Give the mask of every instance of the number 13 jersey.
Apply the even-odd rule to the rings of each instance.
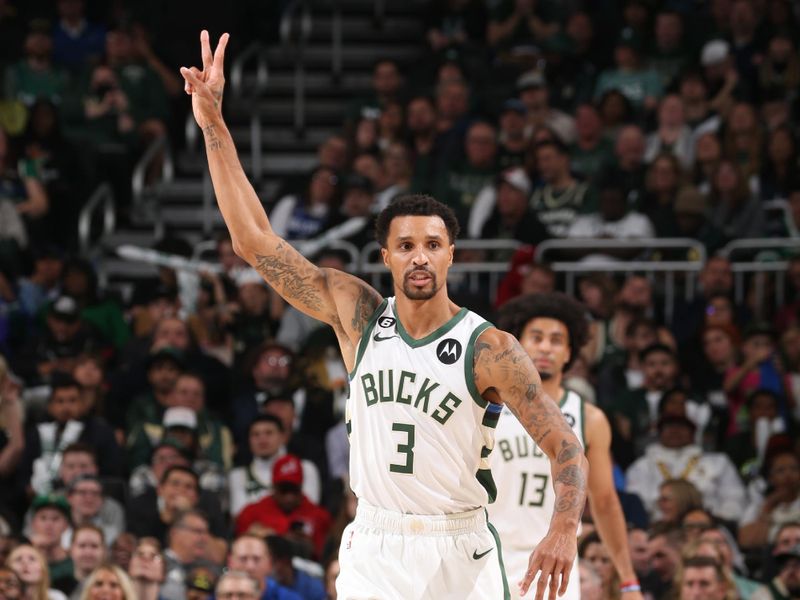
[[[350,443],[350,484],[357,497],[376,507],[407,514],[438,515],[465,512],[492,502],[496,492],[487,458],[494,447],[494,429],[502,407],[487,403],[480,395],[474,383],[473,362],[475,341],[492,324],[464,308],[436,331],[417,341],[410,337],[396,315],[394,298],[387,298],[377,309],[364,331],[357,350],[355,367],[350,375],[346,420]]]
[[[554,510],[555,494],[551,479],[551,466],[548,457],[536,444],[509,409],[504,407],[496,431],[497,448],[492,459],[492,471],[496,478],[498,491],[496,503],[489,510],[490,520],[500,533],[504,555],[517,551],[524,552],[526,557],[532,552],[536,545],[547,533]],[[566,390],[559,403],[562,413],[585,449],[583,400],[575,391]],[[522,575],[509,571],[511,577]]]

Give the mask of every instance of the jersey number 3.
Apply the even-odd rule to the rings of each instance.
[[[540,507],[544,504],[545,492],[550,476],[536,473],[531,474],[524,472],[521,474],[522,478],[522,482],[519,502],[520,506]],[[526,502],[526,494],[529,484],[529,479],[532,498]]]
[[[415,426],[412,424],[392,423],[392,432],[399,432],[405,435],[405,443],[399,443],[396,448],[397,452],[405,456],[405,460],[404,464],[395,464],[393,463],[389,465],[389,470],[394,473],[413,474],[414,457],[413,450],[415,442]]]

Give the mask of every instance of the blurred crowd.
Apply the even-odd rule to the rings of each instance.
[[[495,291],[452,283],[454,297],[487,317],[512,296],[563,289],[566,282],[546,264],[533,262],[533,248],[545,239],[689,237],[700,241],[708,254],[695,286],[673,299],[658,279],[635,273],[616,278],[596,271],[577,279],[576,292],[591,320],[592,338],[568,374],[567,385],[604,410],[612,426],[615,479],[628,523],[632,558],[648,599],[800,599],[800,259],[789,257],[783,291],[754,276],[738,292],[732,263],[716,252],[733,239],[795,235],[800,221],[797,127],[800,70],[798,5],[787,0],[436,0],[418,4],[425,17],[420,61],[410,66],[376,56],[368,95],[346,102],[342,127],[320,143],[313,172],[285,182],[265,203],[275,231],[293,241],[345,240],[360,249],[373,240],[373,217],[401,191],[430,193],[456,210],[464,238],[517,240],[520,251],[463,251],[459,261],[509,261],[508,271]],[[343,416],[348,380],[333,331],[289,307],[237,257],[225,232],[214,238],[215,269],[188,280],[168,267],[124,298],[101,284],[94,264],[76,252],[77,214],[97,182],[113,185],[120,220],[130,219],[130,170],[148,144],[164,135],[179,149],[187,106],[176,67],[198,62],[196,42],[206,3],[171,35],[164,27],[175,17],[153,3],[0,2],[0,458],[0,598],[91,598],[194,599],[217,598],[333,599],[340,533],[354,516],[356,501],[348,489],[348,440]],[[619,583],[587,509],[580,546],[583,598],[616,598]],[[239,24],[251,37],[274,26],[273,14],[250,19],[250,29],[226,13],[215,25]],[[320,243],[315,264],[345,270],[349,257]],[[165,255],[192,256],[192,246],[169,234],[153,247]],[[611,260],[665,258],[636,251],[604,257]],[[776,219],[766,205],[774,199],[789,208]],[[560,258],[587,260],[581,252]]]

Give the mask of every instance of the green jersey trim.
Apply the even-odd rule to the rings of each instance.
[[[496,500],[497,492],[497,487],[492,475],[491,469],[479,469],[476,473],[476,478],[483,488],[487,491],[488,497],[488,503],[492,503]]]
[[[482,408],[487,408],[488,402],[481,395],[475,384],[474,367],[474,350],[477,339],[485,330],[493,326],[490,322],[484,322],[474,329],[467,344],[466,352],[464,361],[465,379],[468,389],[472,398],[477,405]]]
[[[497,531],[493,525],[488,520],[488,512],[487,515],[487,526],[495,540],[496,545],[499,565],[503,582],[503,600],[510,600],[510,594],[502,553],[501,541]]]
[[[368,344],[376,323],[379,317],[385,310],[388,303],[388,299],[384,299],[371,316],[360,338],[354,366],[352,370],[349,374],[349,379],[352,380],[356,372]]]
[[[402,340],[412,348],[418,348],[426,345],[434,341],[454,328],[468,313],[467,308],[462,307],[457,314],[444,324],[433,332],[418,340],[413,338],[408,334],[403,325],[396,312],[394,313],[397,323],[397,330]]]

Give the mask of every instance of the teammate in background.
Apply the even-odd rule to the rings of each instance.
[[[496,329],[476,315],[450,302],[445,281],[453,258],[458,227],[453,211],[429,197],[411,195],[395,201],[378,216],[376,230],[384,262],[393,275],[396,297],[384,299],[365,282],[344,272],[316,267],[273,232],[262,205],[244,173],[221,113],[224,51],[229,35],[223,34],[213,56],[206,31],[201,32],[203,70],[181,68],[197,122],[203,131],[214,189],[236,253],[258,270],[267,282],[298,310],[333,326],[352,383],[346,418],[351,440],[350,480],[359,502],[355,521],[343,533],[337,593],[342,600],[371,597],[431,600],[445,597],[481,600],[509,597],[498,542],[484,512],[496,492],[487,463],[494,444],[493,428],[503,402],[514,412],[551,461],[556,500],[550,530],[532,554],[519,586],[524,594],[538,575],[536,598],[566,590],[576,551],[576,531],[585,500],[587,464],[578,441],[553,400],[542,390],[541,380],[527,354],[512,336]]]
[[[514,335],[531,358],[542,379],[542,387],[547,395],[559,401],[561,410],[583,445],[589,463],[588,496],[595,525],[620,577],[622,600],[637,600],[641,598],[639,583],[630,559],[625,520],[612,478],[611,437],[609,424],[601,410],[584,401],[576,392],[562,388],[563,375],[588,339],[587,312],[579,303],[562,293],[526,295],[510,301],[499,310],[498,327]],[[489,507],[490,519],[497,528],[502,542],[504,563],[511,578],[524,572],[530,550],[548,531],[551,511],[558,500],[553,491],[547,458],[505,407],[500,416],[496,432],[496,449],[491,463],[500,492],[496,502]],[[564,599],[580,599],[580,583],[575,568]]]

